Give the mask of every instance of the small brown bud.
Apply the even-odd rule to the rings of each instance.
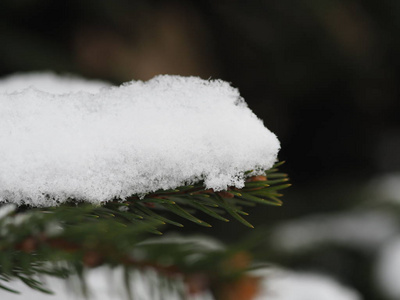
[[[93,251],[89,251],[85,253],[83,257],[83,262],[85,266],[90,267],[94,267],[99,266],[103,261],[103,257],[97,252]]]
[[[20,249],[25,252],[30,253],[36,250],[37,246],[37,241],[32,237],[27,237],[20,245]]]
[[[235,271],[242,270],[246,269],[251,263],[252,259],[251,255],[247,252],[243,251],[241,251],[236,253],[232,256],[226,261],[224,263],[223,268]]]
[[[197,295],[202,293],[203,292],[208,289],[209,285],[209,279],[205,274],[199,273],[195,273],[197,274],[192,274],[188,275],[185,279],[186,287],[187,285],[189,295]]]
[[[254,176],[247,179],[246,182],[252,182],[267,181],[267,177],[262,175],[257,175],[259,176]]]
[[[230,300],[234,300],[238,299],[245,300],[250,300],[255,298],[258,293],[260,289],[260,278],[252,276],[244,275],[239,279],[235,281],[228,283],[223,284],[218,288],[217,295],[217,299]]]
[[[228,199],[234,198],[234,194],[231,193],[226,191],[225,191],[218,192],[219,195],[224,198],[230,198]]]

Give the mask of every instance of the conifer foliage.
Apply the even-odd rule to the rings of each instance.
[[[89,85],[82,81],[73,82],[75,88],[79,82],[78,92],[65,92],[58,89],[58,93],[48,94],[41,86],[25,90],[13,87],[10,93],[10,80],[0,83],[0,101],[5,107],[0,137],[7,141],[0,152],[9,161],[0,163],[3,167],[0,175],[0,288],[18,294],[8,282],[18,279],[30,287],[45,293],[51,293],[51,289],[42,282],[40,275],[44,274],[68,279],[72,274],[80,276],[85,293],[85,269],[101,266],[124,267],[128,291],[130,270],[154,269],[168,280],[177,276],[184,279],[185,293],[194,293],[209,290],[219,299],[229,299],[242,293],[247,294],[241,300],[256,293],[256,280],[244,272],[252,267],[249,254],[241,247],[213,249],[190,241],[159,238],[166,226],[182,227],[185,219],[201,226],[212,227],[201,218],[207,216],[223,222],[235,220],[248,227],[254,228],[246,219],[246,207],[260,205],[282,206],[280,191],[290,186],[287,175],[278,171],[279,163],[274,164],[279,146],[276,137],[268,131],[248,108],[235,89],[220,81],[213,82],[167,76],[148,83],[135,83],[119,89],[98,83]],[[125,108],[137,109],[136,114],[153,110],[156,115],[170,113],[174,115],[175,121],[162,118],[166,126],[176,130],[189,114],[202,122],[206,121],[228,127],[224,130],[216,129],[216,136],[207,132],[210,128],[202,130],[195,121],[188,124],[189,130],[179,130],[180,138],[194,141],[193,136],[203,141],[195,146],[202,147],[207,137],[216,142],[221,138],[227,145],[207,143],[198,153],[184,142],[178,152],[183,158],[177,163],[176,156],[159,158],[164,153],[149,149],[160,136],[154,126],[143,134],[147,124],[132,136],[138,139],[132,144],[125,133],[116,138],[112,135],[136,123],[118,122]],[[58,116],[69,115],[77,106],[86,111],[76,120],[83,128],[78,140],[85,143],[66,148],[72,152],[78,149],[84,152],[66,153],[62,147],[66,137],[75,137],[63,127],[66,123],[55,121],[52,111]],[[23,103],[26,96],[37,101],[37,106],[30,104],[34,115],[41,109],[48,110],[43,116],[51,115],[44,124],[37,125],[43,120],[25,120]],[[224,136],[235,119],[229,113],[235,116],[244,115],[246,129],[229,139]],[[28,143],[23,139],[34,135],[41,143],[54,134],[54,128],[46,128],[51,120],[63,138],[53,137],[60,144],[49,142],[44,148],[32,139]],[[171,143],[166,138],[161,149],[167,152],[177,148],[176,141],[171,133]],[[216,103],[211,109],[197,103],[208,96]],[[93,177],[81,174],[84,167],[104,173]],[[245,147],[240,139],[242,134],[259,143]],[[101,117],[111,127],[117,127],[93,138],[103,127]],[[24,149],[14,152],[14,146],[25,147],[32,143],[32,153]],[[93,178],[104,182],[108,177],[113,184],[93,184]],[[65,88],[65,79],[51,77],[46,80],[55,80]],[[26,162],[27,173],[18,165],[18,161]],[[171,108],[162,105],[169,100],[175,103]],[[118,95],[122,98],[108,106],[107,101],[113,101]],[[119,139],[122,147],[109,144]],[[243,170],[243,162],[248,164],[251,170]],[[81,91],[82,87],[90,87],[91,91]],[[88,139],[97,146],[85,144]],[[139,172],[131,177],[128,171]],[[233,287],[241,290],[232,294]],[[138,181],[129,184],[129,178]],[[252,154],[239,156],[240,152]],[[152,157],[144,157],[146,151]],[[93,167],[99,163],[103,168]],[[76,163],[70,157],[81,161]],[[37,130],[44,129],[43,135]],[[64,110],[58,111],[60,104]]]

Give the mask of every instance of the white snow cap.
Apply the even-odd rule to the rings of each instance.
[[[38,88],[29,87],[44,76],[40,74],[28,81],[23,75],[17,90],[11,93],[10,88],[0,88],[0,202],[27,203],[35,206],[54,205],[72,198],[98,203],[116,198],[124,199],[133,194],[141,195],[161,189],[169,189],[204,179],[205,188],[212,188],[217,191],[225,189],[229,186],[244,187],[245,171],[255,169],[260,171],[269,169],[277,159],[277,154],[280,147],[278,140],[249,109],[237,90],[222,80],[204,80],[194,77],[158,76],[146,82],[133,81],[118,87],[109,87],[105,84],[95,84],[96,88],[85,80],[74,79],[72,92],[66,94],[65,89],[71,87],[71,80],[52,75],[59,91],[45,92],[46,84]],[[23,89],[23,83],[29,88]],[[4,85],[7,81],[0,81]]]

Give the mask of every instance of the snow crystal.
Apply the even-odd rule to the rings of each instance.
[[[235,88],[220,80],[202,80],[196,77],[158,76],[147,82],[133,81],[118,87],[107,87],[102,84],[91,85],[88,81],[74,79],[72,85],[71,78],[63,79],[59,77],[48,80],[58,84],[44,84],[37,88],[31,87],[23,88],[25,82],[28,87],[34,81],[42,82],[44,77],[32,77],[29,81],[24,77],[13,77],[15,91],[11,92],[10,79],[0,82],[6,88],[0,88],[0,180],[0,202],[25,203],[37,206],[54,205],[72,198],[98,203],[115,198],[124,199],[133,194],[141,195],[161,189],[168,189],[203,180],[206,188],[212,188],[217,191],[225,189],[229,186],[243,187],[246,170],[256,169],[260,172],[270,168],[276,160],[279,147],[279,142],[274,134],[270,132],[248,107]],[[71,93],[65,91],[71,88]]]
[[[280,270],[267,270],[267,272],[264,271],[261,290],[259,294],[254,300],[308,300],[312,299],[325,300],[361,300],[359,293],[347,287],[342,286],[337,282],[330,278],[322,275],[316,274],[298,273]]]

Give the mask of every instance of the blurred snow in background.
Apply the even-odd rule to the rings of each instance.
[[[400,173],[394,172],[396,173],[388,173],[377,178],[371,181],[369,188],[368,186],[368,191],[371,195],[371,200],[381,204],[391,204],[395,205],[400,206]]]
[[[384,295],[393,300],[400,299],[400,234],[397,238],[388,243],[383,246],[378,256],[376,264],[376,272],[375,276],[377,283],[378,287]]]
[[[396,236],[400,232],[399,227],[398,218],[393,212],[387,211],[354,210],[340,213],[322,214],[307,216],[300,219],[287,222],[277,226],[273,232],[272,243],[281,251],[292,253],[304,251],[326,244],[333,244],[348,247],[362,251],[372,251],[377,249],[384,243]]]
[[[261,273],[264,273],[264,277],[262,281],[262,290],[255,300],[360,300],[362,299],[358,293],[350,288],[346,287],[329,277],[319,274],[292,272],[285,270],[274,269],[272,270],[262,270]]]
[[[363,268],[364,274],[358,283],[369,285],[372,294],[367,297],[392,300],[400,299],[400,173],[389,173],[377,177],[359,188],[358,196],[361,200],[347,210],[328,213],[311,214],[279,223],[274,228],[268,239],[269,244],[284,260],[288,258],[297,262],[297,268],[306,270],[323,269],[327,274],[338,272],[334,265],[340,265],[340,270],[349,276],[353,273],[358,274],[359,270],[348,270],[355,267]],[[308,268],[305,264],[314,260],[314,265]],[[326,263],[327,258],[334,259],[333,264]],[[293,297],[288,299],[302,299]],[[352,261],[356,258],[358,262]],[[288,279],[287,284],[292,281]],[[310,297],[309,299],[320,299]],[[321,265],[325,260],[325,265]]]
[[[132,294],[132,298],[136,300],[180,300],[184,290],[184,284],[182,279],[176,278],[171,285],[167,285],[163,278],[157,275],[156,271],[150,269],[141,272],[137,271],[132,271],[130,276],[130,287]],[[100,267],[86,272],[85,275],[88,291],[88,299],[97,300],[128,299],[127,290],[124,284],[124,273],[122,268],[111,269],[107,267]],[[5,300],[19,300],[23,299],[38,300],[83,300],[85,299],[80,290],[80,286],[76,278],[72,278],[68,281],[51,277],[44,277],[48,287],[55,293],[52,295],[45,294],[31,289],[21,282],[14,282],[8,285],[22,293],[19,295],[0,290],[0,299]],[[213,299],[205,295],[200,300],[204,300]],[[198,300],[194,297],[188,300]]]
[[[326,276],[317,274],[304,274],[276,269],[255,271],[254,275],[261,276],[261,284],[260,291],[254,300],[362,300],[358,293],[350,288],[343,286],[334,280]],[[176,285],[169,286],[151,269],[143,272],[136,271],[132,273],[130,283],[133,299],[138,300],[215,300],[211,293],[206,291],[202,294],[190,295],[185,292],[183,281],[177,278],[172,282]],[[126,289],[123,283],[123,273],[122,268],[112,269],[101,267],[87,272],[87,283],[89,290],[89,300],[123,300],[127,299]],[[79,286],[74,286],[73,280],[67,283],[63,280],[52,278],[46,278],[48,285],[56,294],[48,295],[32,290],[20,282],[14,282],[12,286],[21,292],[20,296],[0,290],[0,299],[5,300],[19,300],[23,299],[38,300],[81,300],[86,299],[78,292]],[[186,293],[186,298],[181,297]],[[164,288],[155,288],[160,286]]]

